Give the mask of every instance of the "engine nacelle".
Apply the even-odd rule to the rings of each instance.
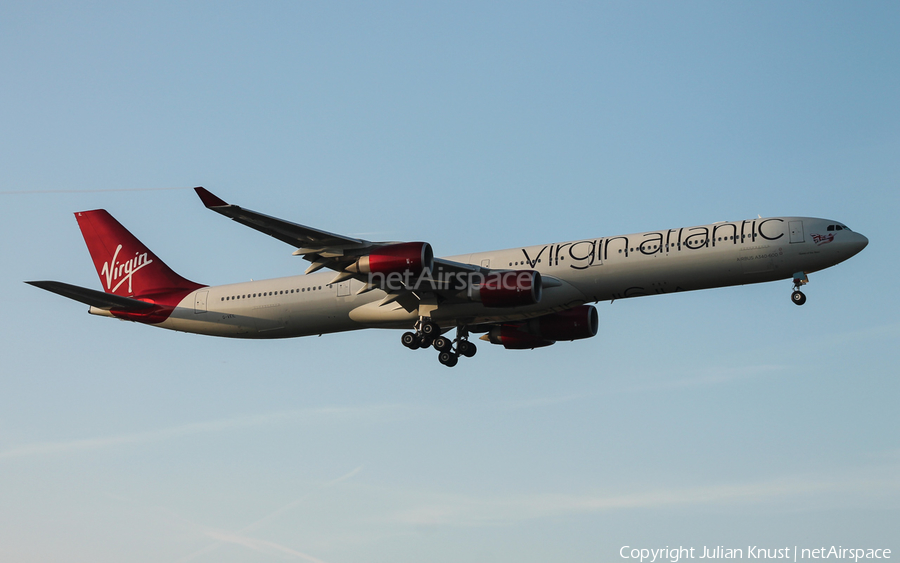
[[[551,345],[557,341],[564,340],[575,340],[593,337],[597,334],[599,326],[599,320],[596,308],[591,305],[582,305],[572,309],[547,315],[526,321],[505,324],[492,327],[488,333],[480,338],[495,344],[503,345],[507,349],[529,349]]]
[[[537,324],[536,333],[546,339],[556,341],[569,341],[593,337],[597,334],[599,327],[599,318],[597,310],[593,305],[583,305],[564,311],[547,315],[528,321],[529,325]]]
[[[542,291],[542,285],[540,273],[533,270],[517,270],[515,271],[493,271],[486,277],[484,281],[472,294],[475,300],[480,301],[485,307],[513,307],[534,305],[540,302]]]
[[[425,242],[410,242],[389,245],[376,248],[370,255],[360,257],[356,262],[345,268],[349,272],[366,274],[373,273],[382,274],[401,273],[409,272],[415,276],[427,269],[433,269],[434,261],[432,248],[430,244]]]
[[[514,323],[491,327],[490,331],[480,339],[496,344],[502,345],[507,349],[530,349],[552,345],[554,341],[544,339],[538,336],[522,330],[524,323]]]

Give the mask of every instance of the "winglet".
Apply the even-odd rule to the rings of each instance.
[[[220,207],[227,207],[229,204],[225,202],[204,188],[202,187],[196,187],[195,190],[202,202],[207,208]]]

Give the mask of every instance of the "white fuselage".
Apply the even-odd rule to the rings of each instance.
[[[868,242],[865,237],[828,220],[802,217],[779,217],[748,220],[501,250],[449,257],[453,261],[496,269],[533,269],[540,272],[545,282],[540,303],[528,307],[488,308],[477,302],[437,304],[428,310],[432,320],[444,326],[521,320],[567,309],[584,303],[787,279],[798,273],[810,273],[836,264],[858,253]],[[247,338],[283,338],[371,328],[411,328],[419,317],[420,310],[409,311],[396,303],[381,305],[386,295],[381,289],[356,294],[364,285],[355,279],[332,284],[333,272],[207,287],[188,293],[168,319],[156,325],[174,330],[220,336]],[[109,314],[92,308],[93,313]]]

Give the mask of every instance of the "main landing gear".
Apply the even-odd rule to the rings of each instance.
[[[439,352],[438,361],[445,366],[452,367],[456,365],[460,356],[473,357],[477,351],[476,345],[468,341],[469,332],[465,326],[458,326],[456,338],[452,341],[441,335],[441,330],[439,326],[428,318],[422,317],[416,324],[416,332],[407,332],[402,335],[401,340],[402,344],[408,348],[415,349],[432,347]]]
[[[807,299],[804,293],[800,290],[801,286],[806,284],[809,282],[808,277],[804,272],[798,272],[793,275],[794,290],[791,295],[791,301],[797,305],[803,305]]]

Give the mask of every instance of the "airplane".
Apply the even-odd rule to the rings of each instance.
[[[599,325],[597,309],[589,303],[789,279],[793,282],[792,302],[801,306],[807,301],[801,287],[810,281],[807,275],[847,260],[865,248],[869,239],[837,221],[806,217],[761,218],[435,258],[428,242],[373,242],[308,227],[229,204],[200,186],[195,191],[206,208],[286,243],[311,264],[303,275],[215,286],[194,283],[178,275],[103,209],[74,213],[105,291],[53,281],[25,282],[88,305],[89,313],[186,332],[233,338],[289,338],[371,328],[404,329],[400,342],[409,349],[435,348],[440,363],[453,368],[461,357],[473,357],[478,349],[468,336],[483,333],[479,339],[509,349],[531,349],[596,336]],[[443,336],[455,328],[455,338]]]

